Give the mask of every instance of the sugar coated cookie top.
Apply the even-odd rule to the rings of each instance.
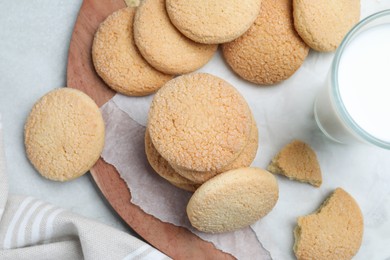
[[[25,124],[25,145],[28,158],[41,175],[49,179],[59,181],[67,181],[78,177],[84,174],[93,166],[100,156],[104,143],[104,122],[98,107],[92,99],[82,92],[74,89],[66,88],[61,88],[50,92],[41,98],[34,106]]]
[[[173,79],[166,84],[156,94],[152,102],[149,114],[148,126],[152,142],[160,154],[170,163],[183,168],[198,171],[214,171],[223,167],[236,159],[247,143],[252,123],[251,113],[246,102],[236,89],[225,81],[213,75],[202,73],[195,73],[186,75]]]

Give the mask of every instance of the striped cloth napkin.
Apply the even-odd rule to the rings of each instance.
[[[89,259],[94,260],[105,259],[169,259],[168,257],[147,244],[128,234],[97,222],[72,213],[59,207],[52,205],[31,197],[9,195],[6,174],[5,158],[2,143],[2,129],[0,116],[0,259],[35,259],[59,259],[64,260]]]

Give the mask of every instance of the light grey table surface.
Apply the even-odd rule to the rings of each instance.
[[[26,118],[33,105],[39,98],[52,89],[66,86],[66,73],[68,49],[73,29],[82,0],[0,0],[0,111],[3,128],[5,149],[7,162],[9,187],[10,193],[31,196],[41,199],[79,214],[99,221],[119,229],[130,232],[130,230],[106,203],[99,190],[95,185],[91,176],[87,174],[75,180],[64,183],[55,182],[44,179],[37,173],[26,158],[23,141],[23,129]]]

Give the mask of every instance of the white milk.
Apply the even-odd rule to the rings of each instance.
[[[390,142],[390,24],[383,24],[368,29],[356,35],[344,50],[339,63],[338,78],[339,88],[341,99],[349,115],[358,126],[371,135],[385,142]],[[340,114],[335,108],[335,100],[332,95],[329,78],[328,86],[321,91],[317,99],[315,112],[317,121],[324,132],[331,138],[344,143],[351,143],[361,138],[348,127],[340,118]]]

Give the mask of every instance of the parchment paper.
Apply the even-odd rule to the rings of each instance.
[[[323,174],[323,184],[319,189],[306,184],[291,181],[281,176],[277,176],[280,192],[278,201],[274,209],[267,215],[249,228],[223,235],[206,235],[192,230],[185,215],[185,207],[191,193],[174,188],[155,175],[145,160],[143,137],[149,106],[153,96],[138,98],[117,95],[104,106],[102,110],[107,126],[106,144],[103,154],[104,159],[115,166],[128,184],[132,194],[132,202],[138,205],[146,212],[168,222],[186,227],[204,239],[213,241],[218,248],[231,253],[239,259],[267,258],[252,230],[274,259],[293,259],[292,247],[294,242],[293,233],[297,217],[308,214],[316,210],[325,198],[337,187],[342,187],[356,199],[362,210],[365,222],[365,228],[362,246],[355,259],[384,259],[390,256],[390,250],[388,246],[390,242],[390,177],[390,151],[363,145],[348,146],[335,143],[326,138],[317,127],[313,115],[313,106],[317,92],[324,84],[334,53],[319,53],[311,51],[301,68],[289,79],[274,86],[260,87],[242,80],[229,69],[219,53],[200,71],[211,73],[228,81],[242,93],[252,110],[259,129],[259,149],[253,165],[264,169],[279,149],[292,140],[298,138],[310,144],[317,154]],[[362,17],[383,9],[390,8],[390,1],[362,0]]]

